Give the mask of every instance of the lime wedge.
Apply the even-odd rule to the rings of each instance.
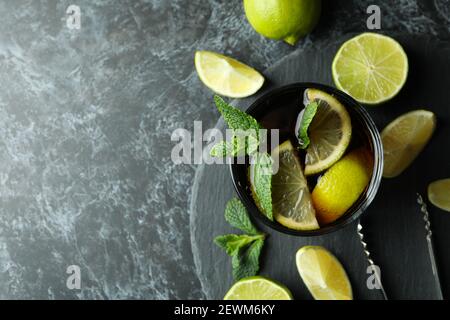
[[[317,246],[305,246],[298,250],[296,256],[296,262],[299,273],[301,277],[314,299],[319,300],[352,300],[352,289],[346,273],[343,267],[336,257],[323,247]]]
[[[321,225],[330,223],[336,220],[347,212],[347,211],[359,198],[369,183],[372,176],[373,157],[366,149],[357,149],[347,154],[321,176],[312,193],[312,198],[313,204],[316,210],[316,216]]]
[[[273,215],[276,221],[289,228],[297,230],[313,230],[319,228],[306,179],[303,173],[301,165],[295,153],[295,151],[290,141],[288,140],[277,147],[273,152],[273,159],[279,159],[279,167],[278,171],[272,178],[272,191]]]
[[[293,300],[292,295],[288,288],[270,279],[264,277],[258,276],[251,277],[245,278],[235,283],[229,290],[225,296],[223,300]]]
[[[249,96],[255,93],[262,87],[264,80],[262,75],[252,68],[232,58],[216,53],[208,51],[197,51],[195,54],[195,66],[200,80],[208,87],[215,92],[221,95],[234,98],[241,98]]]
[[[399,175],[410,165],[423,149],[430,139],[435,129],[436,123],[436,117],[432,112],[424,110],[417,110],[404,114],[393,121],[382,131],[381,135],[384,151],[384,165],[383,176],[387,178],[395,177]]]
[[[344,106],[334,97],[322,91],[314,89],[308,89],[305,93],[305,97],[307,101],[314,101],[318,103],[317,111],[308,129],[310,141],[310,146],[306,149],[305,166],[305,175],[311,175],[316,174],[327,169],[340,159],[345,152],[350,142],[352,133],[351,120],[349,115]]]
[[[428,197],[431,203],[437,207],[450,213],[450,179],[442,179],[431,183],[428,187]]]
[[[370,105],[374,105],[379,104],[391,99],[399,92],[406,82],[408,71],[408,59],[406,53],[398,42],[391,38],[380,34],[370,33],[364,33],[345,42],[338,51],[333,61],[332,68],[332,73],[334,81],[337,87],[362,103]]]

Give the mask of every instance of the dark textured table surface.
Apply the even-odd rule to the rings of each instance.
[[[0,298],[93,299],[145,298],[150,299],[185,298],[203,298],[191,253],[189,229],[189,202],[195,166],[173,164],[170,157],[173,144],[170,139],[173,130],[180,128],[192,129],[194,120],[202,120],[204,128],[213,127],[218,117],[211,103],[211,92],[199,82],[193,66],[193,53],[200,48],[226,53],[262,71],[294,50],[310,47],[320,48],[330,39],[346,33],[366,30],[366,7],[377,3],[382,9],[382,31],[389,33],[427,34],[447,39],[450,31],[450,0],[422,1],[417,0],[379,1],[324,0],[324,10],[319,28],[295,47],[262,38],[251,29],[244,16],[241,1],[187,0],[108,1],[2,0],[0,6],[2,25],[0,34]],[[66,25],[66,9],[73,3],[81,8],[81,30],[70,30]],[[71,265],[79,265],[81,273],[81,290],[71,290],[66,287],[66,268]]]

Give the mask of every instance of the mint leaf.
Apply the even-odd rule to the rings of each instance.
[[[251,235],[257,235],[261,233],[255,228],[250,219],[247,211],[245,207],[239,199],[234,198],[228,201],[227,205],[225,209],[225,218],[228,223],[232,226],[241,230]]]
[[[235,234],[229,234],[216,237],[214,241],[217,245],[226,251],[226,253],[232,257],[232,261],[233,277],[238,280],[244,277],[256,275],[259,270],[259,256],[260,256],[266,235],[258,231],[252,223],[244,206],[238,198],[232,198],[227,204],[225,211],[225,218],[230,224],[232,226],[240,229],[248,234],[237,235]]]
[[[259,144],[257,137],[253,134],[254,135],[242,136],[236,136],[236,135],[232,137],[232,142],[222,141],[213,146],[210,151],[210,155],[213,157],[242,156],[246,154],[252,155],[257,149]]]
[[[273,222],[273,214],[271,190],[272,180],[272,167],[273,161],[271,157],[268,153],[259,153],[253,156],[253,162],[250,167],[250,177],[252,193],[256,199],[256,203],[260,210]]]
[[[229,128],[233,130],[233,134],[232,141],[222,142],[212,148],[210,154],[215,157],[226,156],[239,156],[247,154],[250,155],[256,151],[259,145],[259,130],[262,129],[257,120],[248,114],[228,104],[220,97],[216,95],[214,98],[215,103],[219,111],[223,117]]]
[[[245,140],[246,154],[250,155],[254,154],[257,150],[259,145],[258,133],[256,130],[256,135],[254,134],[247,136],[245,136]]]
[[[244,248],[254,241],[260,239],[264,237],[264,235],[251,236],[249,235],[243,235],[227,234],[229,235],[224,235],[216,237],[214,241],[218,246],[225,250],[228,255],[233,256],[237,254]]]
[[[219,96],[215,95],[214,98],[215,103],[219,111],[230,129],[237,130],[237,129],[246,130],[252,129],[258,132],[261,127],[257,121],[257,120],[248,114],[228,104]]]
[[[239,280],[246,277],[253,276],[257,275],[259,271],[259,259],[264,243],[264,239],[258,239],[252,243],[249,247],[242,250],[233,255],[232,260],[233,276],[235,280]]]
[[[299,143],[301,149],[305,149],[309,146],[310,142],[310,139],[308,135],[308,129],[317,111],[318,107],[318,103],[316,102],[309,102],[311,103],[307,104],[304,110],[298,132]]]
[[[221,141],[216,144],[212,147],[210,151],[210,155],[213,157],[220,157],[233,156],[240,151],[235,149],[235,145],[226,141]]]

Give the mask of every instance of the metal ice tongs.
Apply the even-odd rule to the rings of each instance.
[[[420,209],[423,214],[423,220],[425,221],[426,237],[428,247],[428,251],[430,259],[436,289],[436,293],[439,300],[443,300],[443,295],[440,282],[434,251],[434,246],[433,246],[431,226],[427,206],[422,197],[418,192],[417,194],[417,202],[420,206]]]
[[[360,222],[358,222],[357,229],[357,233],[360,239],[360,243],[362,244],[367,260],[369,264],[373,269],[375,278],[383,296],[384,300],[388,300],[388,298],[381,281],[381,276],[378,268],[375,264],[371,257],[371,255],[367,247],[367,243],[365,242],[363,233],[362,232],[362,228],[363,228]]]

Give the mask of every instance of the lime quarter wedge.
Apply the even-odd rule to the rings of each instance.
[[[436,127],[436,118],[433,112],[425,110],[416,110],[402,115],[387,125],[381,134],[384,152],[384,165],[383,176],[387,178],[395,177],[399,175],[410,165],[423,149],[430,139]]]
[[[352,300],[352,289],[346,273],[343,267],[336,257],[323,247],[317,246],[305,246],[298,250],[296,256],[296,261],[298,270],[301,277],[314,299],[319,300]]]
[[[431,183],[428,187],[428,197],[431,203],[437,207],[445,211],[450,212],[450,179],[442,179]]]
[[[263,76],[258,72],[252,68],[232,58],[216,53],[208,51],[197,51],[195,54],[195,66],[200,80],[208,87],[215,92],[221,95],[233,98],[241,98],[249,96],[258,91],[262,86],[264,82]]]

